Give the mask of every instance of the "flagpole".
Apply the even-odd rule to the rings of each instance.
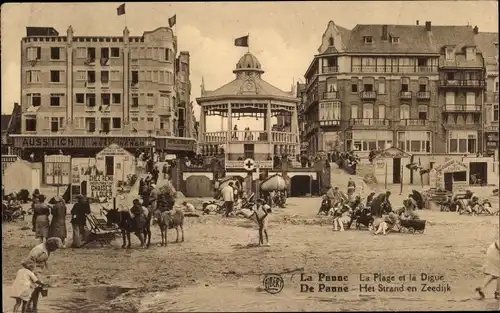
[[[249,45],[250,47],[249,42],[249,33],[247,33],[247,52],[250,53],[250,48]]]

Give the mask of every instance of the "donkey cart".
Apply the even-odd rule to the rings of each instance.
[[[401,219],[399,223],[399,228],[397,231],[401,232],[405,232],[414,234],[418,233],[423,234],[425,229],[426,221],[427,220],[411,220]]]

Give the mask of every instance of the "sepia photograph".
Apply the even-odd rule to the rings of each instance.
[[[180,2],[63,2],[3,3],[0,8],[2,221],[2,313],[101,313],[359,311],[500,311],[499,90],[498,1],[232,1]]]

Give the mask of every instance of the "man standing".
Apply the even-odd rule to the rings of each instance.
[[[234,196],[233,182],[231,180],[228,185],[223,188],[221,192],[222,194],[223,199],[226,212],[225,216],[228,217],[229,215],[232,211],[233,210]]]
[[[85,228],[86,224],[86,215],[90,214],[91,212],[89,203],[86,200],[82,195],[77,195],[77,203],[73,207],[71,211],[72,217],[71,222],[73,230],[73,242],[72,244],[74,248],[79,248],[86,239],[86,232]]]

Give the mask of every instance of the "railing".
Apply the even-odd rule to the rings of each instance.
[[[401,119],[399,123],[399,125],[404,126],[426,126],[428,125],[428,121],[427,120],[419,119]]]
[[[412,65],[404,66],[378,65],[374,66],[370,65],[370,66],[366,65],[360,66],[360,65],[352,66],[352,72],[357,73],[438,73],[438,66],[418,66]]]
[[[431,94],[430,91],[426,91],[422,92],[417,92],[417,99],[430,99]]]
[[[481,112],[481,106],[479,105],[462,105],[450,104],[446,104],[444,108],[444,111],[447,112]]]
[[[324,92],[321,99],[339,99],[338,96],[338,92],[334,91],[336,92]]]
[[[360,95],[362,99],[376,99],[376,95],[377,95],[375,91],[361,91]]]
[[[386,119],[365,118],[364,118],[360,118],[362,119],[350,119],[349,121],[349,125],[352,126],[358,125],[369,126],[389,126],[390,124],[390,120]]]
[[[410,91],[401,91],[399,94],[400,99],[411,99],[412,97],[412,92]]]
[[[481,87],[481,88],[485,87],[485,81],[483,80],[476,80],[478,79],[470,80],[459,80],[456,79],[452,80],[440,80],[440,87]]]
[[[209,132],[205,133],[202,137],[203,142],[208,143],[217,143],[221,144],[226,142],[227,139],[230,142],[269,142],[268,133],[267,131],[220,131],[218,132]],[[271,142],[284,143],[296,143],[296,134],[288,132],[271,131]]]
[[[341,122],[340,120],[320,120],[319,123],[320,126],[339,126]]]
[[[338,71],[338,66],[325,66],[322,68],[323,72],[324,73],[337,73]]]

